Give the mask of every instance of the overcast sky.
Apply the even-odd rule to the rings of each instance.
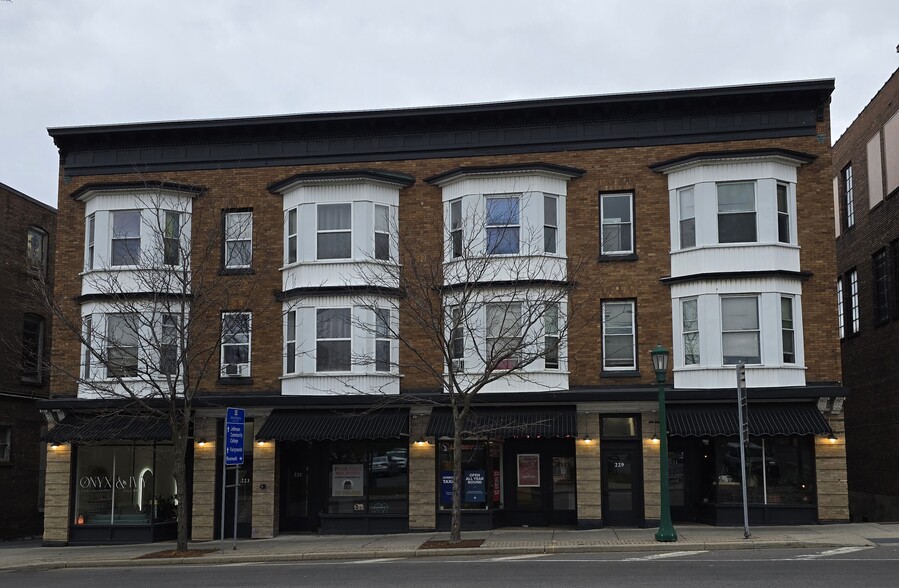
[[[0,0],[0,181],[46,203],[57,204],[58,154],[46,127],[436,105],[826,78],[836,78],[832,107],[834,141],[899,65],[899,0],[694,0],[627,1],[597,0],[418,1],[359,0]]]

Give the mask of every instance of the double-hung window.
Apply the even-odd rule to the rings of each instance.
[[[42,379],[44,336],[44,319],[38,315],[26,314],[24,318],[22,346],[22,371],[21,380],[28,382],[39,383]]]
[[[682,249],[696,246],[695,213],[694,188],[690,187],[678,190],[679,224],[679,228],[680,248]]]
[[[450,325],[450,347],[449,352],[452,365],[453,371],[464,371],[465,342],[464,329],[464,315],[462,306],[452,306],[449,313]]]
[[[795,345],[795,336],[793,302],[793,297],[781,297],[781,313],[782,335],[782,349],[783,363],[796,364]]]
[[[558,304],[548,304],[545,311],[544,322],[545,327],[544,344],[544,365],[545,369],[559,369],[559,308]]]
[[[758,301],[758,296],[741,296],[737,297],[721,297],[723,365],[734,365],[741,361],[747,364],[761,364]]]
[[[222,314],[221,373],[221,377],[250,377],[251,339],[251,325],[252,317],[250,312],[227,312]]]
[[[164,211],[163,242],[163,261],[164,265],[175,266],[181,266],[181,261],[180,239],[181,235],[181,217],[180,213],[172,211]]]
[[[161,314],[161,321],[159,339],[159,373],[167,375],[175,375],[178,373],[179,353],[179,333],[180,329],[179,316],[172,314]]]
[[[845,217],[846,228],[850,228],[854,226],[855,222],[853,185],[853,176],[852,165],[848,164],[842,171],[843,187],[844,191],[843,194],[844,198],[843,203],[843,207],[845,212],[844,219]]]
[[[790,243],[790,216],[789,207],[788,188],[786,184],[778,183],[776,188],[777,210],[777,215],[778,241],[782,243]]]
[[[462,200],[458,199],[450,202],[450,228],[451,258],[457,258],[463,256],[463,239],[462,216]]]
[[[287,211],[287,224],[285,234],[286,234],[285,259],[286,264],[292,264],[297,262],[298,258],[298,231],[297,227],[298,221],[298,210],[294,208]]]
[[[93,357],[92,352],[94,342],[93,323],[93,318],[90,314],[83,317],[83,338],[85,343],[83,347],[82,367],[83,366],[82,376],[84,380],[88,380],[92,379],[92,361]]]
[[[635,355],[636,337],[634,307],[634,301],[620,301],[602,303],[603,368],[610,370],[636,370],[636,359]]]
[[[602,225],[601,254],[606,255],[616,255],[633,253],[633,230],[632,215],[633,195],[629,193],[621,194],[607,194],[601,195],[601,217]]]
[[[339,204],[319,204],[317,208],[317,259],[323,260],[328,259],[348,259],[352,257],[352,204],[347,203]]]
[[[137,313],[107,314],[106,347],[106,369],[108,378],[123,377],[135,377],[138,373],[138,356],[140,321],[140,315]]]
[[[320,372],[351,371],[351,308],[323,308],[317,309],[316,324],[316,370]]]
[[[95,236],[96,220],[95,215],[91,214],[87,219],[86,236],[86,250],[85,269],[90,270],[94,269],[95,259],[94,261],[95,253]]]
[[[698,300],[694,298],[682,300],[681,306],[682,314],[682,331],[684,351],[684,365],[699,365],[701,360],[700,351],[700,339],[698,315]]]
[[[375,260],[390,261],[390,210],[388,206],[380,205],[374,205],[374,211],[375,217],[374,230]]]
[[[29,227],[27,230],[26,255],[26,267],[29,273],[39,276],[43,276],[45,272],[47,255],[47,233],[36,227]]]
[[[734,183],[717,184],[718,220],[718,243],[745,243],[757,241],[757,233],[755,199],[755,182],[734,182]]]
[[[544,251],[548,253],[557,253],[558,247],[557,239],[558,227],[558,201],[557,197],[549,195],[544,195]]]
[[[890,316],[889,299],[888,261],[886,247],[876,252],[872,257],[874,305],[874,323],[878,325],[889,321]]]
[[[486,227],[487,255],[514,254],[520,253],[520,196],[494,196],[486,198]]]
[[[287,312],[286,331],[285,335],[286,347],[285,352],[286,356],[285,369],[285,373],[292,374],[296,372],[296,341],[297,319],[297,310],[292,310]]]
[[[391,313],[389,309],[377,308],[375,312],[375,371],[382,372],[388,372],[391,368],[391,342],[392,338],[391,319]]]
[[[859,300],[858,277],[857,270],[854,269],[848,273],[849,299],[849,311],[848,315],[849,321],[849,333],[857,333],[860,329],[860,313]]]
[[[226,269],[246,269],[251,267],[252,259],[252,237],[253,227],[251,211],[241,211],[237,212],[226,212],[224,220],[225,248],[224,253]]]
[[[522,341],[521,334],[522,327],[521,323],[522,311],[521,303],[508,302],[510,303],[492,303],[486,305],[487,360],[489,365],[501,370],[512,369],[519,365]]]
[[[113,266],[125,266],[136,265],[140,264],[141,248],[141,210],[128,210],[126,211],[112,211],[111,262]]]
[[[839,336],[841,339],[845,337],[845,307],[843,285],[843,278],[839,277],[836,284],[837,302],[837,312],[839,332]]]

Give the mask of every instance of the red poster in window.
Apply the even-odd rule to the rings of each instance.
[[[517,454],[518,476],[518,487],[540,487],[540,481],[539,454]]]

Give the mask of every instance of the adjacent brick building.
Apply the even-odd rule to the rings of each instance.
[[[43,455],[40,437],[44,421],[36,406],[36,401],[49,396],[49,376],[47,368],[50,346],[50,318],[39,294],[46,283],[52,284],[53,260],[56,214],[54,209],[0,182],[0,204],[2,208],[4,237],[0,246],[0,292],[0,348],[3,352],[0,367],[0,494],[3,498],[3,507],[0,511],[0,539],[5,539],[39,535],[42,528],[43,492]]]
[[[835,225],[838,263],[837,299],[845,384],[853,392],[846,406],[846,424],[851,439],[847,447],[850,496],[853,518],[860,520],[899,520],[899,480],[887,473],[899,466],[899,450],[883,440],[899,430],[899,366],[891,354],[899,349],[899,228],[899,207],[896,197],[899,187],[899,72],[897,69],[833,146],[833,182],[834,204],[838,211]]]
[[[832,310],[834,271],[829,112],[832,80],[817,81],[419,109],[50,129],[61,155],[60,222],[68,237],[58,245],[57,301],[85,324],[82,339],[57,336],[52,357],[70,369],[53,377],[53,398],[41,406],[68,414],[47,437],[67,443],[51,457],[47,491],[60,499],[45,520],[47,543],[147,539],[171,519],[159,513],[175,496],[190,501],[193,539],[211,539],[218,533],[224,406],[246,408],[248,435],[237,533],[258,538],[289,531],[358,532],[446,528],[452,431],[437,372],[465,379],[493,360],[522,373],[491,382],[478,395],[465,453],[465,525],[471,528],[504,525],[654,525],[660,515],[657,383],[648,351],[660,343],[672,351],[668,393],[670,480],[674,518],[730,525],[740,521],[735,364],[746,363],[750,402],[749,483],[752,521],[776,523],[848,520],[840,368]],[[151,305],[124,312],[119,299],[101,286],[113,280],[134,300],[156,300],[139,278],[165,267],[185,269],[230,292],[230,302],[201,316],[217,364],[202,381],[194,418],[193,477],[187,492],[170,487],[165,434],[126,424],[113,441],[98,427],[88,433],[72,424],[105,404],[99,386],[114,391],[148,364],[166,374],[164,343],[138,350],[128,332],[164,333],[171,310],[150,321]],[[421,299],[434,302],[452,344],[445,358],[410,314],[409,281],[433,265],[440,282]],[[560,336],[560,325],[575,308],[587,309],[569,336]],[[92,356],[82,342],[105,337],[105,351]],[[191,238],[190,261],[169,259]],[[523,345],[515,355],[501,358],[503,345]],[[534,336],[521,322],[536,316]]]

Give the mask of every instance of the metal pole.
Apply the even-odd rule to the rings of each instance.
[[[664,372],[657,372],[657,378],[659,385],[658,399],[659,403],[660,471],[660,503],[661,508],[659,529],[655,536],[656,540],[662,542],[677,542],[677,533],[673,527],[670,511],[667,439],[667,428],[665,406],[665,389]]]
[[[220,550],[223,554],[224,546],[225,518],[226,487],[227,485],[227,468],[223,447],[223,452],[222,459],[223,457],[222,482],[221,505],[220,528]]]
[[[240,465],[238,464],[235,468],[234,502],[234,519],[233,550],[237,550],[237,537],[238,515],[238,497],[240,482]]]
[[[746,466],[745,449],[748,442],[748,435],[745,427],[748,423],[744,423],[744,412],[746,404],[748,400],[746,393],[745,380],[745,366],[743,362],[739,362],[736,367],[739,435],[740,456],[741,470],[741,485],[743,504],[744,532],[744,538],[750,538],[748,510],[747,485],[747,477],[748,471]]]

